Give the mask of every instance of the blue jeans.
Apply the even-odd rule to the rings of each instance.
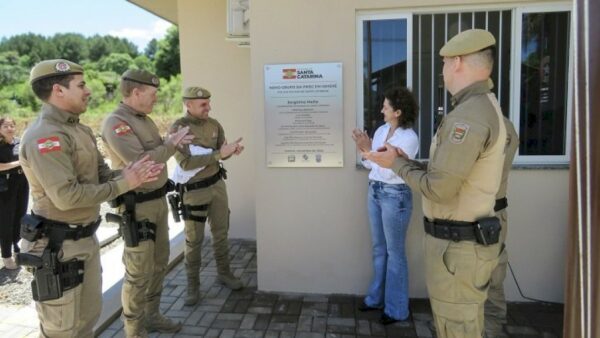
[[[386,315],[398,320],[404,320],[409,316],[408,301],[408,268],[405,250],[405,240],[412,210],[412,192],[406,184],[388,184],[378,181],[370,180],[369,184],[368,201],[368,210],[371,228],[374,276],[365,299],[365,305],[372,307],[383,308]]]

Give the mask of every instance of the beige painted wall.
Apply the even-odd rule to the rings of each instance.
[[[251,55],[254,124],[256,133],[256,214],[258,250],[258,287],[263,290],[324,293],[364,293],[371,275],[370,238],[366,213],[367,172],[355,168],[355,148],[349,133],[356,125],[355,24],[357,9],[391,8],[398,7],[399,1],[376,1],[320,0],[284,1],[252,0]],[[263,68],[266,63],[343,62],[344,146],[344,168],[296,169],[267,168],[265,162],[264,83]],[[531,171],[520,170],[514,172],[511,184],[511,220],[514,224],[508,241],[519,281],[527,296],[562,302],[564,239],[567,210],[567,171]],[[423,232],[421,223],[420,200],[417,198],[407,242],[410,271],[410,297],[424,297],[426,293],[423,274],[422,244]],[[435,1],[402,1],[405,6],[424,6]],[[512,282],[507,282],[509,299],[518,299]]]
[[[252,1],[251,48],[245,49],[225,40],[225,2],[218,0],[197,1],[179,0],[178,4],[184,85],[198,84],[208,87],[213,94],[213,116],[222,122],[230,139],[239,135],[244,136],[248,150],[240,157],[227,162],[231,177],[228,182],[232,213],[231,237],[257,238],[259,289],[273,291],[327,293],[364,293],[371,274],[370,239],[366,210],[367,171],[355,167],[355,148],[349,133],[356,125],[355,19],[357,10],[373,8],[396,8],[399,1],[340,0]],[[344,168],[267,168],[265,158],[264,85],[263,68],[266,63],[343,62],[344,146]],[[525,295],[552,301],[562,301],[566,223],[567,219],[568,175],[567,170],[514,170],[510,184],[510,229],[508,241],[512,264]],[[411,297],[425,297],[422,251],[423,232],[421,222],[420,197],[415,196],[415,207],[407,239]],[[509,300],[519,300],[510,275],[506,283]],[[405,6],[425,6],[436,1],[402,1]]]
[[[231,212],[230,227],[230,238],[256,238],[254,193],[255,189],[255,133],[253,129],[255,117],[251,107],[250,64],[250,49],[240,48],[233,43],[225,41],[226,31],[226,2],[219,0],[196,1],[192,0],[178,0],[178,18],[180,34],[181,61],[184,86],[196,85],[204,87],[211,91],[211,100],[212,110],[210,115],[223,125],[227,139],[231,141],[243,136],[246,149],[240,156],[235,156],[224,162],[228,172],[227,185]]]

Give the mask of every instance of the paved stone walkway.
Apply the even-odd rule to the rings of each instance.
[[[256,266],[256,245],[255,241],[232,240],[230,253],[233,257],[231,263],[234,274],[242,279],[246,287],[239,291],[232,291],[216,283],[216,269],[210,244],[205,244],[203,250],[204,259],[201,274],[202,300],[194,307],[184,306],[186,278],[182,261],[167,275],[160,308],[167,316],[176,318],[184,323],[182,330],[175,335],[152,333],[150,337],[214,337],[315,338],[388,337],[430,337],[435,336],[430,329],[431,311],[428,300],[422,299],[411,299],[412,320],[404,323],[398,323],[385,327],[378,323],[380,314],[376,312],[361,313],[356,309],[362,297],[350,295],[327,295],[270,293],[257,291]],[[509,304],[509,322],[506,328],[511,337],[560,337],[562,328],[562,305],[541,305],[537,303]],[[117,318],[108,328],[101,333],[100,337],[124,337],[122,321]]]

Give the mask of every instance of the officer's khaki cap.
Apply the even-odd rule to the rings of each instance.
[[[488,31],[480,29],[470,29],[460,33],[451,38],[440,50],[439,55],[445,57],[450,57],[470,54],[484,49],[491,46],[495,45],[496,41],[493,35]]]
[[[122,80],[126,80],[135,82],[151,86],[158,88],[160,84],[159,78],[155,75],[145,70],[131,69],[122,74]]]
[[[183,99],[188,99],[186,100],[195,99],[208,99],[211,97],[211,93],[208,90],[201,87],[195,86],[191,86],[193,87],[188,87],[184,90],[183,95]]]
[[[39,80],[50,77],[74,74],[82,74],[84,70],[82,66],[73,62],[63,59],[54,59],[52,60],[45,60],[38,63],[31,69],[30,76],[30,83],[34,84],[33,83]]]

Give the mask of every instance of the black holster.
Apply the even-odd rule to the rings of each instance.
[[[18,253],[16,257],[17,264],[34,268],[34,278],[31,284],[33,301],[46,301],[61,298],[64,292],[75,287],[83,282],[84,268],[84,262],[76,259],[66,262],[60,262],[58,259],[58,252],[51,248],[46,248],[41,257],[35,255],[24,253]]]
[[[33,279],[31,282],[31,291],[33,298],[36,302],[40,302],[61,298],[64,291],[70,290],[83,282],[84,262],[76,259],[67,262],[60,262],[58,259],[58,252],[46,247],[41,257],[24,253],[19,253],[16,258],[17,264],[34,268]]]
[[[121,216],[115,214],[109,213],[106,214],[106,218],[108,222],[119,224],[119,234],[122,236],[127,247],[137,247],[141,241],[150,240],[155,240],[156,224],[150,222],[146,219],[141,221],[136,221],[135,214],[135,193],[127,193],[122,196],[125,209]]]
[[[183,210],[182,197],[182,195],[178,193],[173,193],[166,196],[169,203],[172,215],[175,222],[180,222]]]
[[[187,205],[183,204],[183,190],[173,194],[168,195],[168,200],[171,207],[171,211],[175,222],[180,222],[182,218],[185,220],[191,220],[201,222],[205,222],[207,218],[206,216],[196,216],[192,214],[192,211],[204,211],[208,209],[208,205]]]

